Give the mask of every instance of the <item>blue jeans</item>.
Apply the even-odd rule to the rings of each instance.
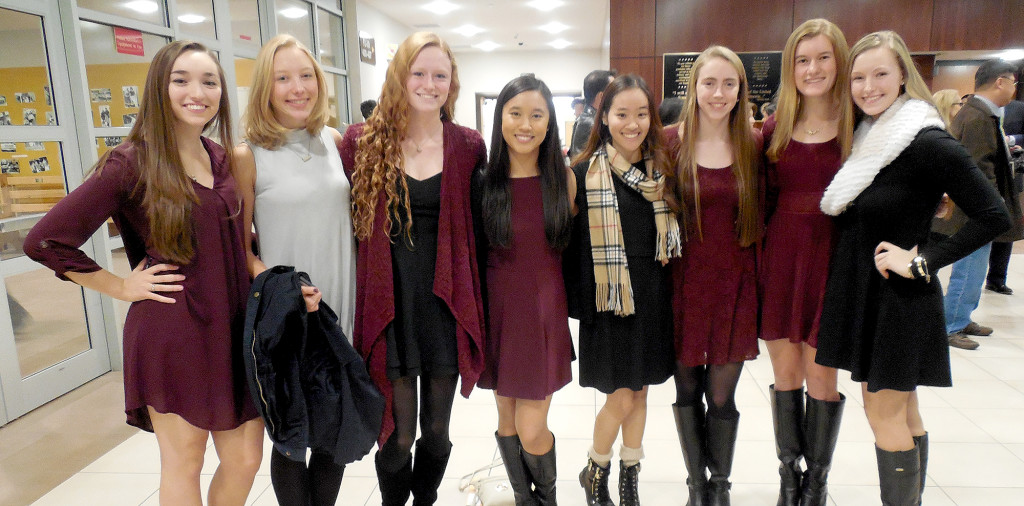
[[[957,332],[965,328],[971,321],[971,314],[978,306],[988,266],[988,262],[992,243],[988,243],[953,264],[947,291],[944,300],[944,310],[947,333]]]

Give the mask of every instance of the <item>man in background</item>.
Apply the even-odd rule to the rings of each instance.
[[[573,127],[573,133],[569,153],[571,159],[583,150],[594,126],[597,107],[599,107],[604,90],[617,74],[613,71],[603,70],[594,70],[585,77],[583,88],[586,104],[582,113],[577,119]]]

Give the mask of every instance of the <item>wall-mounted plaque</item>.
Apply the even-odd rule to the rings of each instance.
[[[750,102],[756,105],[758,111],[755,116],[755,120],[763,120],[761,113],[763,105],[770,102],[779,85],[781,65],[781,52],[745,52],[738,55],[744,67],[747,78],[750,95]],[[663,57],[664,63],[663,98],[675,96],[685,98],[687,94],[686,86],[694,63],[699,53],[665,53]]]

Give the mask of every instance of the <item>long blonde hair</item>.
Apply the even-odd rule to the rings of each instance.
[[[795,77],[795,52],[800,42],[821,35],[827,38],[832,45],[836,68],[836,75],[831,92],[831,101],[839,112],[838,139],[843,160],[850,154],[854,125],[854,117],[849,82],[850,50],[844,35],[836,25],[828,20],[818,18],[808,20],[799,25],[789,37],[782,54],[781,80],[778,92],[778,106],[775,113],[776,126],[767,153],[769,160],[776,162],[792,138],[793,128],[802,113],[803,97],[796,88]]]
[[[953,117],[952,110],[953,105],[960,104],[960,96],[958,91],[953,89],[945,89],[935,92],[932,96],[933,101],[948,130],[952,122]]]
[[[733,154],[732,172],[736,180],[739,199],[739,209],[736,227],[737,238],[740,245],[746,247],[758,240],[761,234],[757,188],[760,159],[753,133],[747,117],[749,98],[748,83],[742,63],[734,51],[722,46],[710,46],[699,55],[693,65],[688,81],[688,95],[681,125],[681,143],[677,159],[677,184],[684,210],[693,212],[695,219],[691,221],[696,228],[698,237],[702,238],[700,192],[695,150],[695,141],[700,127],[697,100],[697,85],[702,68],[711,58],[720,58],[731,64],[739,76],[738,100],[730,114],[729,133]]]
[[[314,136],[327,124],[329,114],[328,103],[328,93],[325,75],[310,51],[292,35],[281,34],[274,37],[262,47],[257,57],[253,73],[253,84],[250,92],[247,109],[242,119],[245,136],[248,141],[263,148],[272,150],[281,147],[286,141],[286,136],[289,130],[278,121],[274,113],[271,103],[274,85],[274,72],[273,61],[278,51],[285,48],[296,47],[308,57],[317,80],[318,96],[307,119],[305,129]]]
[[[904,77],[904,83],[901,87],[901,94],[905,93],[911,98],[918,99],[934,105],[930,91],[917,69],[904,40],[895,31],[885,30],[871,33],[863,37],[852,47],[850,57],[851,67],[856,58],[865,52],[878,47],[884,46],[892,51]],[[857,121],[864,115],[857,107],[856,116]]]
[[[403,158],[401,144],[407,133],[409,117],[409,101],[407,85],[411,66],[422,50],[428,47],[438,47],[450,60],[452,69],[448,97],[440,112],[442,121],[451,121],[454,116],[454,107],[460,87],[456,62],[449,46],[436,34],[428,32],[418,32],[411,35],[401,43],[388,67],[385,80],[378,105],[366,123],[358,141],[352,180],[352,219],[355,236],[360,240],[365,240],[372,235],[377,201],[382,190],[386,196],[386,208],[389,212],[385,218],[385,232],[390,231],[392,214],[396,214],[404,207],[406,236],[411,234],[411,211],[408,198],[408,190],[402,170]]]

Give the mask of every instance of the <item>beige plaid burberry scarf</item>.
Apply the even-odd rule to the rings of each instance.
[[[664,200],[665,182],[663,174],[653,169],[653,162],[649,158],[645,160],[646,171],[639,170],[619,155],[609,143],[592,156],[585,180],[592,254],[596,286],[596,311],[612,311],[619,316],[626,316],[634,313],[633,295],[623,240],[621,220],[612,178],[612,172],[628,187],[636,191],[653,204],[655,223],[657,229],[656,260],[661,261],[680,256],[682,248],[680,230],[675,215]]]

